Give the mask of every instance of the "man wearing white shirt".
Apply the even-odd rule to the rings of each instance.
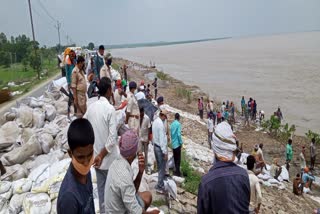
[[[300,161],[301,175],[302,176],[305,166],[306,167],[305,152],[305,146],[303,146],[301,152],[299,156]]]
[[[146,99],[145,95],[144,91],[143,93],[144,87],[142,86],[140,86],[138,90],[138,93],[135,94],[135,96],[137,100]]]
[[[165,170],[168,157],[167,140],[164,123],[167,117],[167,111],[165,110],[161,110],[158,118],[153,122],[152,129],[153,137],[154,149],[155,157],[157,162],[158,174],[158,183],[155,188],[158,193],[164,193],[164,186]]]
[[[105,184],[107,177],[109,168],[112,163],[120,154],[119,149],[117,137],[116,123],[115,114],[115,110],[113,106],[109,103],[108,99],[112,93],[111,85],[111,81],[108,77],[103,77],[100,81],[98,88],[99,88],[99,100],[90,105],[84,117],[84,118],[88,119],[92,126],[95,134],[94,153],[95,158],[94,161],[94,166],[96,169],[96,173],[98,189],[99,203],[101,214],[105,210],[104,205],[104,194]]]
[[[213,130],[214,127],[212,117],[209,113],[208,116],[207,126],[208,132],[208,141],[209,147],[211,150],[211,145]]]

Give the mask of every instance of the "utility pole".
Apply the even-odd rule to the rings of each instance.
[[[60,54],[61,50],[61,43],[60,34],[61,22],[57,21],[57,25],[55,27],[58,31],[59,45],[59,50],[58,50]]]
[[[34,28],[32,15],[31,4],[30,0],[28,0],[29,8],[30,18],[31,22],[32,32],[33,38],[34,46],[35,48],[35,37]]]

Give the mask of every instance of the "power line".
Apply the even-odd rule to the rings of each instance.
[[[44,5],[42,4],[41,0],[38,0],[38,1],[40,5],[40,6],[43,10],[48,16],[49,17],[55,22],[57,21],[48,11]]]

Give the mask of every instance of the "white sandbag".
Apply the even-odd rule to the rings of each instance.
[[[47,154],[51,151],[50,150],[54,145],[53,137],[50,134],[46,133],[41,133],[38,138],[39,141],[41,146],[42,152],[42,153]]]
[[[23,178],[12,182],[13,194],[19,194],[23,193],[28,192],[31,190],[32,182],[32,181],[26,178]]]
[[[50,185],[51,186],[56,190],[52,190],[53,197],[57,196],[56,187],[57,189],[56,183],[62,182],[66,173],[67,172],[62,173],[58,175],[52,176],[54,177],[49,177],[50,169],[51,168],[47,168],[47,169],[44,173],[39,176],[37,180],[33,183],[31,190],[31,192],[35,193],[39,193],[43,192],[44,193],[49,192]]]
[[[13,191],[12,186],[7,192],[0,194],[0,197],[5,198],[8,200],[10,199],[13,193]]]
[[[23,202],[25,198],[25,196],[29,193],[23,193],[21,194],[14,194],[11,199],[9,205],[9,213],[20,213],[22,210]]]
[[[57,214],[57,208],[56,210],[57,204],[57,198],[55,199],[50,203],[52,203],[51,208],[50,214]]]
[[[0,151],[12,146],[16,141],[19,135],[20,131],[20,130],[17,123],[14,121],[10,121],[1,126],[0,131]]]
[[[167,164],[168,164],[169,169],[174,169],[175,167],[174,159],[175,158],[171,157],[168,162]]]
[[[56,113],[56,109],[53,105],[49,104],[45,104],[43,107],[43,108],[45,111],[45,119],[51,122],[52,121],[55,119],[56,115],[57,111]]]
[[[9,203],[8,205],[8,200],[5,198],[0,197],[0,214],[6,214],[10,211],[8,209]]]
[[[18,110],[18,117],[17,121],[18,125],[24,128],[27,127],[32,127],[33,115],[33,109],[25,105],[21,105]]]
[[[49,166],[49,164],[47,163],[43,163],[45,164],[42,164],[33,170],[31,172],[28,177],[28,179],[33,181],[34,182],[39,178],[37,177],[41,177],[39,176],[44,173],[44,172]]]
[[[36,135],[33,135],[26,144],[25,144],[20,147],[15,148],[14,150],[8,153],[4,154],[1,158],[2,163],[5,165],[9,165],[20,164],[27,160],[30,156],[34,155],[38,155],[42,153],[41,145],[40,144]]]
[[[279,181],[280,179],[284,180],[289,181],[289,173],[285,166],[282,166],[282,170],[280,176],[279,177]]]
[[[38,128],[42,128],[44,126],[45,122],[45,113],[42,109],[36,108],[34,109],[33,110],[33,121],[32,123],[33,127]]]
[[[268,181],[269,179],[273,179],[271,178],[273,177],[268,174],[260,174],[257,176],[260,180],[261,179],[265,181]]]
[[[6,112],[4,115],[5,122],[6,120],[7,122],[10,121],[14,121],[15,120],[17,115],[15,114],[17,113],[11,112]]]
[[[25,197],[24,201],[23,202],[23,209],[26,214],[49,214],[51,209],[51,201],[49,196],[45,193],[28,193]]]
[[[50,154],[45,154],[37,156],[38,157],[28,159],[23,165],[27,170],[31,171],[39,166],[44,163],[48,163],[51,164],[51,163],[55,164],[61,160],[63,159],[64,154],[61,150],[57,150],[55,151],[48,153]]]
[[[60,129],[58,125],[52,122],[53,123],[45,124],[45,125],[41,131],[44,133],[47,133],[50,134],[54,139],[60,131]]]
[[[68,112],[68,103],[67,101],[63,101],[57,100],[59,101],[54,102],[54,105],[58,114],[62,115],[66,115]]]
[[[65,115],[58,115],[53,121],[53,123],[57,124],[60,128],[64,128],[68,126],[69,125],[69,121],[67,116]]]
[[[71,158],[66,158],[68,159],[64,159],[54,163],[50,166],[49,176],[52,177],[59,174],[64,173],[62,172],[66,173],[67,169],[68,169],[71,162]],[[92,169],[91,168],[91,172],[92,182],[93,180],[93,176],[92,172],[96,170]]]
[[[0,194],[2,194],[8,192],[12,186],[12,183],[8,181],[1,181],[0,184]]]
[[[49,195],[51,200],[53,200],[57,198],[58,198],[58,196],[61,184],[62,184],[62,181],[58,182],[56,182],[49,185],[48,192]]]
[[[32,135],[33,136],[35,132],[35,130],[34,129],[28,128],[23,128],[21,131],[21,133],[18,138],[16,142],[18,145],[22,145],[28,142]]]
[[[32,108],[42,108],[42,107],[44,104],[44,102],[34,97],[29,97],[29,99],[28,97],[29,101],[28,105]]]
[[[271,178],[273,179],[269,179],[268,182],[271,184],[279,184],[280,183],[277,179]]]
[[[68,132],[67,128],[63,128],[65,129],[61,130],[61,132],[59,132],[55,139],[56,143],[55,149],[59,149],[64,147],[64,145],[68,145],[67,140],[67,130]]]
[[[177,199],[178,194],[177,191],[177,186],[175,182],[173,181],[175,180],[169,179],[168,179],[164,181],[164,187],[166,192],[168,192],[173,199]]]
[[[18,164],[15,165],[6,167],[6,172],[7,173],[0,177],[4,179],[2,180],[11,181],[18,180],[27,176],[28,172],[22,165]]]

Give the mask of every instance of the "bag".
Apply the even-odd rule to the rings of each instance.
[[[26,214],[49,214],[51,209],[51,201],[49,196],[45,193],[28,193],[25,197],[24,201],[23,202],[23,209],[25,213]]]

